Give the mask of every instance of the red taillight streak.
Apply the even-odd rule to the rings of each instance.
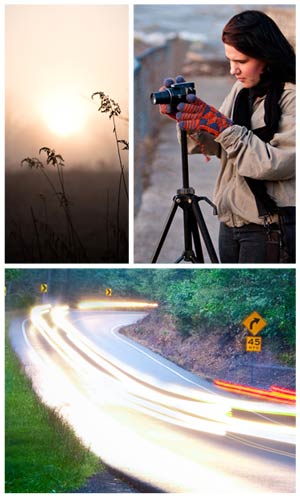
[[[271,386],[271,390],[259,389],[248,386],[238,384],[230,383],[219,380],[214,380],[214,384],[228,391],[234,392],[240,394],[246,394],[253,397],[257,397],[276,400],[277,402],[288,403],[295,403],[296,399],[296,396],[294,391],[276,386]]]

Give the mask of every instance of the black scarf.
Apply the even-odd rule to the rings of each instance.
[[[246,127],[249,131],[251,128],[251,121],[252,107],[255,100],[258,96],[266,95],[264,106],[265,111],[264,116],[265,126],[251,131],[267,144],[271,140],[278,129],[281,116],[281,109],[279,103],[280,98],[283,92],[284,84],[280,82],[269,80],[267,76],[264,76],[259,84],[250,89],[245,88],[241,89],[236,98],[233,113],[233,123]],[[275,201],[268,195],[265,182],[261,180],[257,180],[249,177],[244,177],[250,189],[255,197],[259,216],[265,216],[279,212]]]

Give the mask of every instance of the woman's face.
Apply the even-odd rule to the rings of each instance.
[[[230,63],[230,74],[234,75],[236,79],[240,81],[244,88],[252,88],[260,81],[260,77],[265,67],[265,63],[259,60],[246,55],[242,53],[237,50],[232,46],[224,44],[225,48],[225,54]]]

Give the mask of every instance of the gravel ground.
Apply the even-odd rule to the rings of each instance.
[[[90,477],[82,487],[72,493],[161,493],[162,491],[139,481],[122,475],[117,471],[108,468],[102,472],[100,472]]]
[[[96,474],[89,478],[83,486],[73,493],[138,493],[139,490],[115,475],[111,472],[107,470]]]

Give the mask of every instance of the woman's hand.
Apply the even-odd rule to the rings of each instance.
[[[216,137],[225,129],[234,123],[212,106],[207,104],[193,94],[188,94],[186,97],[186,103],[182,102],[178,104],[177,109],[178,112],[174,112],[169,104],[161,104],[159,107],[160,113],[166,115],[172,119],[177,120],[180,129],[192,133],[203,131],[205,131]],[[164,80],[164,84],[159,90],[161,92],[175,83],[182,83],[186,81],[180,74],[175,80],[171,78],[167,78]]]
[[[188,154],[195,154],[199,153],[205,155],[207,160],[209,160],[209,156],[215,156],[220,157],[221,153],[221,147],[219,143],[215,141],[215,136],[205,131],[201,131],[189,134],[189,138],[192,140],[188,142]]]
[[[233,122],[212,106],[209,105],[200,99],[196,98],[193,103],[181,103],[177,106],[178,112],[176,114],[176,119],[178,122],[180,129],[189,132],[193,132],[206,131],[216,137],[227,128],[233,125]]]

